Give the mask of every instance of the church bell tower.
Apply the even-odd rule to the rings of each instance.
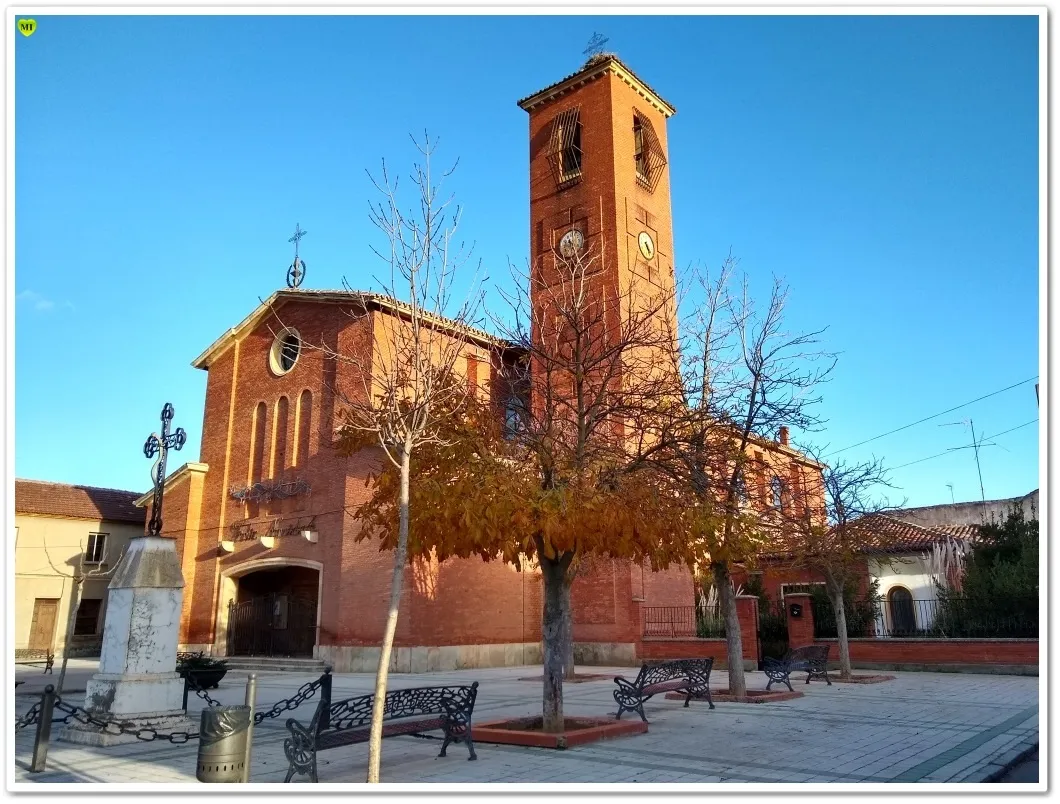
[[[676,110],[612,54],[599,54],[590,58],[578,72],[518,102],[529,115],[530,156],[531,300],[536,321],[545,301],[545,289],[560,280],[559,259],[582,249],[592,257],[590,288],[606,308],[617,301],[618,313],[625,316],[638,299],[663,294],[672,299],[675,282],[666,129],[666,121]],[[675,310],[670,304],[662,314],[676,334]]]

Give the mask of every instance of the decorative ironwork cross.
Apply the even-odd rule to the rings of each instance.
[[[300,229],[300,225],[296,223],[296,229],[294,235],[287,241],[295,243],[295,251],[294,260],[287,273],[287,285],[291,288],[297,288],[301,283],[305,276],[306,268],[304,261],[300,260],[298,251],[299,247],[299,240],[308,233]]]
[[[151,519],[148,526],[148,536],[158,536],[162,526],[162,506],[165,476],[166,459],[169,449],[180,450],[186,441],[186,432],[179,426],[174,433],[169,433],[170,423],[174,416],[174,407],[168,401],[162,409],[161,416],[162,426],[160,435],[153,433],[147,438],[143,450],[147,458],[157,457],[151,471],[154,488]]]
[[[609,40],[609,39],[594,31],[593,37],[589,41],[587,47],[582,53],[590,58],[603,52],[604,46]]]
[[[287,241],[295,243],[295,257],[297,260],[299,242],[302,237],[308,233],[304,230],[300,230],[300,225],[296,222],[296,230],[293,236]]]

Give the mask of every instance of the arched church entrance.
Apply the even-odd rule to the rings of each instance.
[[[320,570],[314,567],[287,565],[273,565],[250,570],[232,579],[236,586],[233,597],[229,599],[227,615],[227,654],[231,656],[312,657],[317,640],[320,585]]]

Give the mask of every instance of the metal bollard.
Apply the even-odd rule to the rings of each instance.
[[[189,674],[185,674],[184,679],[183,695],[182,704],[182,708],[186,714],[187,710],[188,700],[190,684],[189,679]]]
[[[256,673],[249,673],[245,695],[245,705],[250,707],[250,722],[248,728],[243,776],[242,782],[248,783],[250,774],[253,731],[254,729],[254,716],[256,697]]]
[[[43,772],[46,768],[46,763],[51,731],[51,724],[56,696],[54,685],[48,684],[42,694],[39,718],[36,733],[30,772],[36,773]]]

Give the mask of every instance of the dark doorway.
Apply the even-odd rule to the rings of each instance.
[[[891,636],[905,636],[912,635],[916,630],[916,622],[914,604],[910,591],[903,587],[893,587],[888,594],[891,623]]]
[[[787,616],[783,597],[774,602],[765,597],[759,599],[758,618],[759,664],[759,671],[763,668],[765,658],[782,659],[787,652],[789,647],[788,639]]]
[[[228,621],[228,655],[240,656],[312,657],[317,638],[318,570],[301,567],[284,567],[251,573],[239,578],[237,599],[229,604]]]

